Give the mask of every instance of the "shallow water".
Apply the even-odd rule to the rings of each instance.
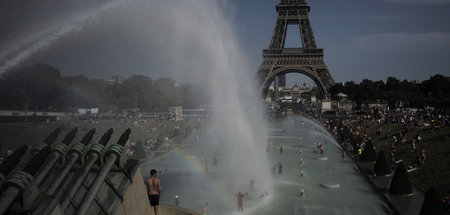
[[[196,211],[200,211],[202,204],[208,201],[208,214],[243,214],[237,212],[237,201],[235,194],[239,192],[248,193],[248,197],[244,199],[244,214],[337,214],[364,214],[371,215],[386,214],[383,201],[372,187],[362,175],[354,171],[354,162],[349,158],[341,159],[340,149],[333,143],[329,142],[328,134],[317,132],[316,127],[320,125],[309,122],[303,125],[297,120],[295,123],[277,124],[267,130],[268,140],[273,142],[273,148],[268,154],[271,165],[282,162],[282,174],[276,174],[273,180],[274,184],[273,189],[268,196],[260,197],[266,190],[258,184],[258,178],[252,178],[257,181],[251,190],[249,181],[253,176],[243,176],[249,179],[239,184],[231,184],[227,179],[232,173],[222,171],[220,160],[228,158],[221,156],[221,146],[204,142],[205,138],[201,138],[197,144],[193,144],[154,162],[149,164],[144,164],[144,175],[148,175],[149,168],[155,168],[163,171],[159,174],[163,187],[162,204],[175,205],[174,195],[178,195],[180,200],[180,206]],[[314,152],[317,142],[324,143],[324,156]],[[341,187],[333,189],[323,187],[321,183],[338,183]],[[214,151],[218,152],[218,165],[214,167],[213,162]],[[209,170],[205,171],[204,160],[208,160]],[[305,196],[301,197],[298,196],[303,187]],[[320,156],[327,157],[327,160],[317,160]],[[280,155],[279,146],[283,146],[283,151]],[[267,143],[261,143],[261,147],[267,147]],[[301,157],[303,164],[297,164]],[[267,171],[271,171],[271,166],[267,166]],[[291,129],[280,129],[287,126]],[[304,176],[299,176],[302,170]],[[167,174],[163,169],[168,169]],[[302,144],[299,148],[299,140]]]

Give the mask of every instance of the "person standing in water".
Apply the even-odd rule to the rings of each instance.
[[[208,163],[208,161],[205,161],[205,172],[208,172],[209,168]]]
[[[275,176],[277,167],[276,163],[272,168],[272,176]]]
[[[202,215],[207,215],[207,209],[208,201],[207,203],[206,201],[202,207]]]
[[[178,207],[179,206],[179,202],[178,195],[175,195],[175,206]]]
[[[283,151],[283,146],[280,146],[280,155]]]
[[[278,162],[278,172],[281,176],[282,172],[282,166],[281,162]]]
[[[147,179],[146,183],[148,190],[148,196],[150,203],[150,204],[154,209],[154,213],[155,215],[159,215],[159,202],[161,194],[162,188],[161,190],[160,180],[157,178],[156,177],[157,171],[154,169],[153,168],[150,172],[151,177],[148,179]]]
[[[250,182],[250,186],[253,191],[254,185],[254,184],[257,182],[253,179],[251,179]]]
[[[239,212],[243,212],[243,198],[246,196],[240,192],[237,194],[236,194],[238,202],[238,210]]]
[[[269,142],[267,145],[267,149],[266,147],[267,152],[271,152],[272,150],[272,142]]]
[[[217,154],[214,154],[213,161],[214,166],[217,166],[218,163]]]

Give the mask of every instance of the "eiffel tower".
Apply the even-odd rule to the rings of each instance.
[[[278,14],[274,30],[269,48],[263,50],[263,61],[257,74],[261,84],[262,96],[266,96],[270,85],[274,82],[276,93],[279,86],[286,86],[286,73],[298,73],[303,74],[311,78],[317,85],[321,93],[321,98],[329,98],[328,91],[330,87],[334,85],[334,81],[323,60],[323,49],[317,48],[309,17],[310,5],[303,0],[283,0],[275,7]],[[302,48],[284,48],[287,30],[288,25],[298,25],[301,37]]]

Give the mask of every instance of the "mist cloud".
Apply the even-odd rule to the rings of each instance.
[[[90,21],[96,18],[97,14],[109,9],[118,5],[119,1],[114,1],[89,12],[76,17],[71,20],[49,28],[43,29],[39,32],[29,33],[29,37],[22,38],[16,41],[8,47],[3,47],[3,51],[0,54],[0,74],[18,65],[39,51],[48,47],[52,44],[68,35],[78,32]]]

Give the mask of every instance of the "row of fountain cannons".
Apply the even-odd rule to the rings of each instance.
[[[29,150],[25,144],[4,160],[0,167],[0,215],[7,214],[75,214],[79,215],[90,214],[113,214],[120,203],[128,186],[132,183],[132,178],[139,165],[139,161],[128,159],[124,152],[124,146],[129,137],[131,130],[127,129],[120,137],[118,141],[107,146],[113,132],[112,128],[105,133],[98,142],[89,145],[95,132],[95,128],[87,132],[79,143],[70,144],[77,134],[77,128],[72,129],[60,143],[53,144],[62,128],[57,128],[47,136],[44,142]],[[20,162],[28,150],[32,158],[27,162]]]

